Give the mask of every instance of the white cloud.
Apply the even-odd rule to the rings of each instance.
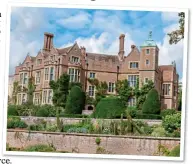
[[[64,19],[60,19],[56,22],[59,24],[68,29],[78,29],[83,28],[87,25],[90,24],[91,21],[90,16],[88,13],[81,12],[77,14]]]
[[[181,75],[181,79],[182,77],[183,71],[182,73],[183,67],[183,51],[184,45],[183,40],[182,40],[176,44],[170,45],[169,42],[169,35],[168,37],[167,33],[172,31],[176,29],[177,29],[178,24],[173,24],[164,29],[165,36],[163,40],[163,43],[158,43],[158,46],[160,50],[159,55],[159,64],[162,65],[167,65],[172,63],[172,61],[175,61],[176,63],[178,73]]]
[[[23,62],[27,54],[30,53],[31,56],[36,56],[37,54],[38,48],[40,44],[36,41],[31,41],[33,42],[26,43],[20,40],[18,40],[18,38],[13,35],[11,35],[11,43],[15,43],[14,44],[10,44],[10,55],[11,53],[9,60],[9,66],[10,64],[9,70],[9,74],[14,74],[15,68],[15,66],[19,65],[19,63]]]
[[[119,35],[113,37],[113,40],[112,38],[112,34],[107,32],[103,32],[99,37],[96,37],[96,35],[94,35],[88,38],[83,38],[81,37],[76,39],[76,43],[77,42],[79,46],[83,46],[85,47],[87,52],[103,53],[111,55],[115,55],[118,54],[119,48]],[[126,33],[125,36],[125,55],[129,55],[128,54],[131,50],[131,45],[134,44],[134,41],[133,41],[128,33]],[[69,43],[64,45],[61,47],[66,47],[71,45],[74,43]]]
[[[162,20],[167,22],[168,21],[178,21],[179,17],[178,16],[178,12],[162,12],[162,16],[161,14],[162,18]]]

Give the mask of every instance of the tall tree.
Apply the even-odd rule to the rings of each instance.
[[[184,12],[180,12],[179,14],[178,12],[179,20],[179,29],[176,30],[171,32],[172,33],[168,33],[169,38],[170,36],[169,43],[172,44],[176,44],[181,40],[184,38],[184,28],[185,18],[185,14]]]

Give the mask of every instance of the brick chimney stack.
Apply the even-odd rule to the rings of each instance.
[[[53,45],[53,39],[54,35],[50,33],[46,33],[48,32],[44,33],[44,45],[43,49],[49,51],[50,51]]]
[[[118,53],[120,61],[122,61],[124,58],[124,43],[125,35],[123,34],[121,34],[119,38],[119,53]]]
[[[86,48],[85,47],[81,47],[81,52],[83,56],[86,56]]]

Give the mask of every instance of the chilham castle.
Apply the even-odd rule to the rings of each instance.
[[[124,42],[125,36],[123,33],[119,37],[119,47],[118,54],[104,54],[87,52],[86,47],[80,47],[76,42],[69,47],[61,48],[56,48],[54,45],[54,35],[50,33],[44,33],[44,40],[43,49],[38,52],[36,57],[34,57],[27,55],[24,61],[15,68],[15,73],[12,81],[18,81],[21,87],[27,87],[29,77],[35,77],[35,83],[36,87],[33,98],[34,104],[52,104],[52,95],[53,93],[49,85],[49,81],[56,80],[64,73],[68,73],[70,78],[70,82],[78,82],[82,83],[83,89],[87,92],[89,96],[94,97],[95,95],[95,87],[88,82],[87,78],[96,78],[100,81],[106,81],[108,85],[107,94],[116,94],[115,83],[119,80],[127,79],[130,86],[132,87],[136,85],[138,78],[140,87],[149,80],[152,80],[160,96],[160,100],[162,105],[162,109],[171,108],[177,108],[178,92],[178,79],[179,77],[176,71],[176,66],[174,61],[171,65],[159,65],[159,49],[153,39],[150,32],[149,36],[140,47],[139,50],[135,45],[131,45],[131,51],[129,54],[125,54]],[[23,91],[17,94],[17,104],[21,104],[27,100],[27,93]],[[136,102],[135,97],[128,99],[128,106],[134,106]]]

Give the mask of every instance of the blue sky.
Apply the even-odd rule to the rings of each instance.
[[[64,47],[73,44],[76,40],[80,46],[85,46],[88,52],[108,53],[116,55],[118,51],[118,38],[121,33],[125,33],[125,50],[128,55],[132,43],[139,47],[147,39],[149,30],[153,32],[153,38],[157,43],[160,50],[160,58],[159,60],[160,64],[171,64],[172,60],[176,60],[178,73],[180,74],[180,80],[182,77],[183,41],[176,45],[169,45],[168,40],[167,33],[177,28],[178,28],[178,17],[177,13],[167,12],[130,11],[116,10],[99,10],[77,9],[42,8],[33,8],[25,7],[19,8],[13,7],[11,15],[11,23],[10,54],[10,74],[14,74],[14,67],[24,60],[27,53],[29,53],[34,57],[43,45],[43,38],[44,32],[49,32],[54,34],[54,45],[58,48]]]

